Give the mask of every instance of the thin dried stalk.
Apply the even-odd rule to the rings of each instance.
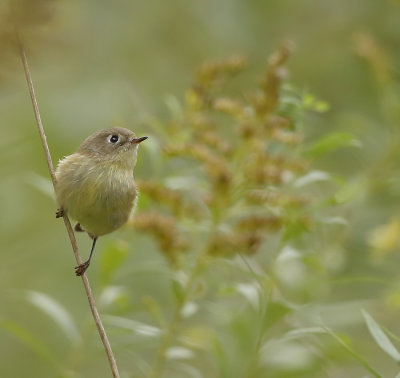
[[[31,99],[40,136],[42,145],[44,150],[49,171],[54,189],[56,188],[56,178],[50,152],[48,146],[36,98],[33,84],[24,48],[20,40],[19,42],[18,40],[20,56],[22,61]],[[86,273],[81,276],[84,285],[93,317],[108,358],[109,364],[114,378],[120,378],[115,358],[113,354],[112,349],[101,320],[97,308]],[[76,240],[68,216],[64,214],[63,218],[76,260],[79,266],[82,262]]]

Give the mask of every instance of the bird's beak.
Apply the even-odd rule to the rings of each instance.
[[[145,136],[144,137],[134,138],[129,141],[133,144],[138,144],[147,139],[149,137]]]

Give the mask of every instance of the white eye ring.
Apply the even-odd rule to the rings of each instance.
[[[114,144],[118,142],[119,140],[119,136],[115,134],[113,134],[108,137],[108,142]]]

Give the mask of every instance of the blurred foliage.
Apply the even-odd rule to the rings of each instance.
[[[399,2],[368,0],[349,2],[261,2],[234,0],[195,2],[108,2],[12,1],[14,14],[27,48],[43,118],[54,161],[73,151],[82,139],[95,130],[113,125],[131,127],[136,133],[150,137],[141,147],[135,173],[141,193],[135,218],[122,230],[102,238],[88,274],[123,377],[394,377],[399,375],[399,248],[400,160]],[[73,259],[63,225],[55,221],[49,180],[20,66],[17,58],[8,1],[0,4],[0,110],[2,115],[1,170],[2,214],[0,232],[2,248],[0,327],[0,363],[4,377],[109,377],[106,358],[93,323],[80,281],[73,276]],[[83,257],[91,242],[85,235],[77,235]]]
[[[221,292],[230,291],[230,301],[236,301],[238,295],[248,299],[252,316],[260,318],[251,332],[259,335],[228,356],[216,358],[216,372],[207,369],[210,375],[222,374],[232,376],[238,368],[232,361],[240,361],[242,374],[246,374],[247,369],[261,371],[253,374],[263,374],[260,367],[254,367],[263,346],[266,330],[270,325],[263,319],[270,316],[268,306],[279,279],[274,271],[277,251],[302,239],[303,234],[310,230],[314,221],[313,207],[322,199],[312,199],[304,188],[312,183],[313,179],[303,181],[308,172],[307,163],[298,152],[302,138],[297,119],[305,102],[291,90],[282,90],[282,83],[286,75],[285,65],[290,53],[290,44],[286,43],[269,58],[266,71],[260,82],[259,88],[246,90],[240,97],[231,97],[227,90],[228,82],[245,69],[246,63],[244,57],[234,56],[225,60],[208,61],[198,69],[193,86],[187,90],[183,105],[176,99],[171,110],[172,118],[159,132],[161,145],[153,150],[152,159],[159,168],[158,180],[139,181],[142,203],[131,225],[139,232],[151,233],[173,270],[172,286],[175,296],[174,313],[165,330],[150,376],[160,377],[171,349],[177,346],[194,360],[195,356],[189,346],[198,342],[189,338],[185,318],[202,312],[206,315],[206,300],[209,292]],[[240,263],[249,265],[238,267],[238,262],[228,261],[230,272],[212,285],[207,278],[220,258],[233,258],[240,255]],[[226,354],[227,347],[212,324],[203,324],[209,342],[200,348],[210,350],[215,342],[221,343],[221,348]],[[245,313],[236,314],[227,323],[238,322]],[[232,283],[230,277],[236,269],[238,277]],[[225,332],[235,335],[235,329],[229,327]],[[258,263],[255,254],[264,255]],[[241,359],[235,357],[236,353],[243,355]],[[186,316],[188,305],[191,310]],[[254,265],[250,267],[249,257]]]

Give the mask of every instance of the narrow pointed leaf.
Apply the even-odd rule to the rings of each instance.
[[[387,336],[379,325],[367,311],[363,310],[362,309],[362,313],[369,331],[371,335],[382,350],[386,353],[397,362],[400,363],[400,353]]]
[[[73,342],[79,342],[81,338],[77,328],[71,316],[67,310],[59,303],[57,301],[46,294],[38,292],[33,291],[29,291],[27,294],[27,300],[33,305],[38,308],[45,313],[56,323],[69,339]]]

